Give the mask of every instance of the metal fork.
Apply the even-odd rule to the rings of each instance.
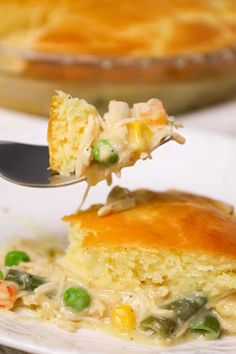
[[[13,183],[25,186],[32,187],[46,188],[53,187],[60,187],[75,184],[87,180],[83,177],[79,179],[75,174],[68,176],[62,176],[54,174],[49,167],[49,157],[48,146],[36,145],[32,145],[23,143],[3,141],[0,141],[0,176],[5,179]],[[167,137],[158,145],[163,145],[172,139],[172,137]]]

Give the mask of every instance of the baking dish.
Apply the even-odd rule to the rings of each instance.
[[[198,108],[234,96],[236,92],[236,48],[226,48],[206,53],[196,53],[187,55],[171,57],[136,57],[132,56],[116,57],[107,57],[84,55],[58,54],[40,52],[32,50],[0,47],[0,105],[13,109],[41,115],[48,115],[49,101],[55,89],[61,89],[73,95],[84,98],[103,111],[110,99],[124,100],[130,103],[149,99],[151,97],[158,97],[163,101],[169,113],[174,114]]]

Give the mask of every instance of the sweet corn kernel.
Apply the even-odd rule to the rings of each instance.
[[[111,316],[112,325],[120,332],[124,333],[128,333],[134,330],[136,321],[135,315],[133,309],[128,305],[123,304],[116,306],[116,308],[112,311]]]
[[[128,127],[129,135],[129,140],[136,150],[140,152],[144,152],[148,150],[149,150],[151,142],[152,137],[152,133],[148,126],[148,125],[141,121],[137,121],[139,120],[129,123]]]

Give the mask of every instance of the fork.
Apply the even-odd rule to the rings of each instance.
[[[48,146],[44,145],[34,145],[16,142],[4,141],[0,141],[0,177],[1,177],[13,183],[25,186],[43,188],[60,187],[74,184],[80,182],[85,181],[86,177],[79,177],[74,174],[67,176],[58,175],[52,172],[49,167],[49,155]],[[172,137],[167,137],[158,145],[162,145],[173,139]]]

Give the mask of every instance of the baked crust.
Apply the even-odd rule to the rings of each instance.
[[[71,0],[60,0],[55,1],[45,0],[38,2],[34,0],[17,1],[9,0],[3,0],[0,4],[1,23],[0,38],[0,44],[15,47],[34,49],[38,51],[68,54],[81,54],[117,56],[123,55],[144,56],[169,56],[199,52],[206,52],[236,45],[236,4],[234,0],[207,1],[203,0],[194,1],[184,0],[140,0],[135,3],[131,0],[115,2],[111,0],[102,0],[98,2],[94,0],[81,1]]]
[[[50,113],[48,121],[48,125],[47,136],[49,152],[49,164],[51,169],[56,171],[57,169],[57,165],[54,157],[58,150],[58,148],[57,144],[53,138],[53,131],[54,133],[53,125],[55,121],[56,123],[57,117],[56,110],[58,106],[59,104],[60,106],[60,97],[55,95],[54,95],[51,100],[50,109]]]
[[[181,251],[185,250],[215,254],[228,255],[236,258],[236,219],[233,215],[233,208],[227,205],[211,199],[187,193],[175,191],[170,191],[166,192],[152,193],[148,192],[148,200],[139,204],[134,208],[104,217],[98,216],[96,207],[70,216],[64,217],[64,220],[71,223],[72,225],[79,224],[84,235],[82,246],[114,246],[118,247],[133,246],[138,247],[174,249]]]

